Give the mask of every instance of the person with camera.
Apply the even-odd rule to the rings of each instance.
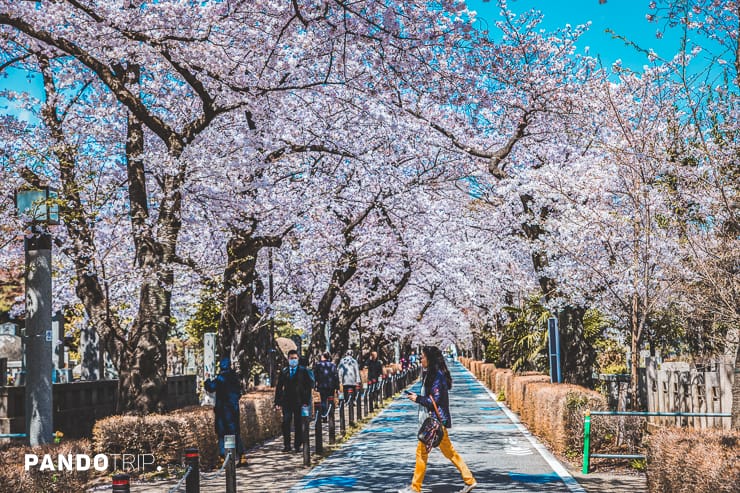
[[[224,436],[229,435],[235,435],[237,451],[237,457],[233,458],[240,465],[245,465],[246,461],[243,456],[244,450],[240,435],[240,418],[239,401],[241,394],[241,385],[239,375],[231,369],[231,358],[225,357],[220,360],[220,373],[215,379],[207,378],[204,383],[205,390],[216,395],[214,411],[215,415],[215,426],[218,439],[219,454],[222,459],[225,455],[225,449]]]
[[[454,448],[449,438],[448,431],[452,424],[449,408],[449,391],[452,387],[452,378],[446,364],[444,356],[436,346],[426,346],[422,349],[421,364],[425,371],[425,376],[423,382],[423,395],[418,395],[412,392],[406,392],[407,398],[425,408],[428,412],[433,413],[441,421],[443,433],[439,447],[444,456],[452,462],[460,472],[465,485],[458,493],[468,493],[476,487],[477,483],[469,469],[460,455]],[[411,485],[400,490],[399,493],[421,493],[429,452],[426,445],[420,440],[417,445],[416,456],[416,464]]]

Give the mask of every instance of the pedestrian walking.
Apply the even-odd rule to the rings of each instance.
[[[326,415],[328,411],[328,397],[334,396],[335,392],[339,390],[339,384],[338,371],[336,366],[331,360],[331,354],[325,351],[321,356],[321,360],[314,365],[314,372],[316,380],[316,390],[319,392],[321,400],[321,409],[322,415]]]
[[[300,356],[298,359],[298,366],[305,368],[308,373],[308,375],[311,380],[311,388],[314,388],[316,385],[316,375],[314,375],[313,369],[309,366],[308,361],[308,356]]]
[[[282,369],[279,374],[275,392],[275,406],[282,409],[283,417],[282,427],[284,443],[283,452],[290,452],[290,445],[291,423],[293,423],[295,432],[294,449],[297,452],[301,450],[303,442],[301,411],[302,406],[310,406],[313,383],[308,368],[299,365],[299,358],[297,350],[289,350],[288,355],[288,366]]]
[[[366,365],[368,369],[368,383],[377,381],[383,373],[383,363],[378,358],[378,354],[376,351],[372,351]]]
[[[348,350],[345,355],[341,360],[338,368],[339,378],[344,393],[345,403],[348,399],[349,388],[355,389],[362,384],[358,362],[353,356],[352,350]]]
[[[240,437],[240,420],[239,401],[241,394],[241,386],[239,377],[231,368],[231,359],[225,356],[219,363],[220,373],[215,379],[206,379],[204,383],[205,391],[215,393],[215,427],[218,438],[219,454],[221,458],[225,458],[224,435],[235,435],[238,457],[232,458],[240,464],[244,464],[243,447]]]
[[[418,404],[431,413],[436,413],[435,402],[442,423],[443,436],[439,447],[444,456],[454,464],[461,474],[465,485],[458,493],[467,493],[473,490],[478,484],[462,458],[454,448],[449,438],[448,431],[452,424],[449,408],[449,391],[452,387],[452,379],[441,350],[434,346],[425,346],[422,350],[420,364],[426,370],[422,388],[423,395],[418,395],[412,392],[407,395],[408,399]],[[416,493],[421,492],[429,453],[424,443],[418,441],[416,455],[416,464],[411,485],[400,490],[399,493]]]

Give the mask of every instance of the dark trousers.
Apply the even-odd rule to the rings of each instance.
[[[321,411],[322,415],[326,415],[328,411],[328,398],[334,395],[334,391],[330,390],[319,389],[319,391],[321,402]]]
[[[351,387],[353,391],[353,395],[355,395],[355,400],[358,388],[357,386],[344,385],[343,388],[345,402],[348,402],[349,398],[349,393],[348,389]]]
[[[297,405],[295,406],[282,406],[283,418],[282,426],[284,445],[288,449],[290,446],[291,422],[293,422],[295,433],[294,448],[297,449],[301,447],[303,443],[302,421],[301,410],[301,405]]]

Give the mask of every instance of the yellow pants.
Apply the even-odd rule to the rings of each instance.
[[[443,455],[453,463],[461,473],[464,483],[468,485],[474,483],[474,477],[462,458],[453,447],[448,435],[447,429],[443,427],[444,434],[441,442],[439,448]],[[419,492],[422,490],[422,485],[425,474],[428,457],[428,453],[424,444],[420,440],[417,445],[416,456],[416,464],[412,481],[411,488]]]

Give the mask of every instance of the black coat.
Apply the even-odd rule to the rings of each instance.
[[[379,360],[374,360],[370,359],[367,363],[368,373],[368,381],[374,380],[378,380],[383,373],[383,363]]]
[[[452,424],[449,406],[449,390],[446,377],[441,370],[434,375],[427,374],[424,379],[424,387],[425,395],[418,395],[416,402],[427,409],[431,413],[435,413],[435,409],[431,399],[433,397],[440,415],[442,423],[446,428],[450,428]]]
[[[213,380],[209,379],[205,381],[204,385],[207,392],[216,392],[215,415],[215,422],[216,432],[219,437],[231,434],[239,436],[239,400],[241,393],[241,389],[240,380],[236,373],[230,370],[223,371]]]
[[[285,367],[280,371],[275,392],[275,405],[294,408],[304,405],[310,405],[312,397],[312,392],[313,382],[308,370],[304,367],[298,366],[293,377],[290,377],[290,367]]]

